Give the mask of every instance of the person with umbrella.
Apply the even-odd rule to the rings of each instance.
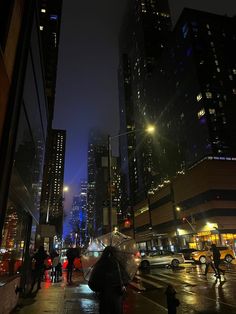
[[[123,297],[126,287],[130,280],[130,278],[122,264],[119,260],[119,253],[116,247],[110,246],[106,246],[100,258],[93,267],[88,284],[91,289],[97,293],[99,300],[99,314],[123,314]]]

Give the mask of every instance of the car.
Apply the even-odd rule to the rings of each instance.
[[[228,263],[231,263],[234,258],[235,260],[235,254],[233,250],[230,248],[225,246],[223,247],[218,247],[218,248],[220,251],[221,256],[221,260],[222,260]],[[200,250],[198,251],[192,252],[191,255],[192,259],[196,262],[200,262],[201,264],[205,264],[206,262],[206,251],[204,250]]]
[[[178,253],[182,253],[184,257],[185,261],[193,260],[192,259],[191,253],[195,252],[198,250],[191,248],[182,248],[184,249],[180,249],[178,252]]]
[[[74,268],[77,270],[82,270],[82,266],[81,259],[79,257],[75,257],[73,264],[74,264]],[[64,259],[62,263],[62,268],[63,270],[67,269],[68,261],[67,259]]]
[[[141,262],[140,264],[141,268],[146,268],[153,265],[169,265],[173,267],[177,267],[180,264],[185,262],[183,254],[179,253],[175,253],[171,251],[158,250],[153,252],[147,253],[141,257]]]

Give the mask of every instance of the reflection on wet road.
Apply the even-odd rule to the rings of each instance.
[[[225,268],[226,272],[225,276],[221,276],[220,280],[215,277],[213,272],[209,272],[206,277],[203,275],[205,266],[203,265],[196,266],[194,265],[188,264],[183,267],[179,267],[178,269],[156,268],[152,268],[139,272],[136,277],[136,285],[139,285],[142,295],[154,302],[162,306],[166,307],[165,296],[164,292],[168,284],[172,284],[175,288],[181,304],[178,310],[181,313],[204,313],[208,314],[213,313],[236,313],[236,269],[235,265],[230,265],[229,267]]]

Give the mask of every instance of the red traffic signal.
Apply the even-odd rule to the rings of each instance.
[[[124,227],[126,228],[130,228],[131,222],[129,219],[126,219],[124,222]]]

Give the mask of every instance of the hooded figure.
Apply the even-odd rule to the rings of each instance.
[[[99,314],[123,314],[123,296],[126,286],[130,280],[130,279],[124,268],[117,258],[118,254],[118,251],[115,247],[109,246],[104,249],[104,250],[100,258],[94,266],[88,283],[89,287],[98,294],[99,302]]]

